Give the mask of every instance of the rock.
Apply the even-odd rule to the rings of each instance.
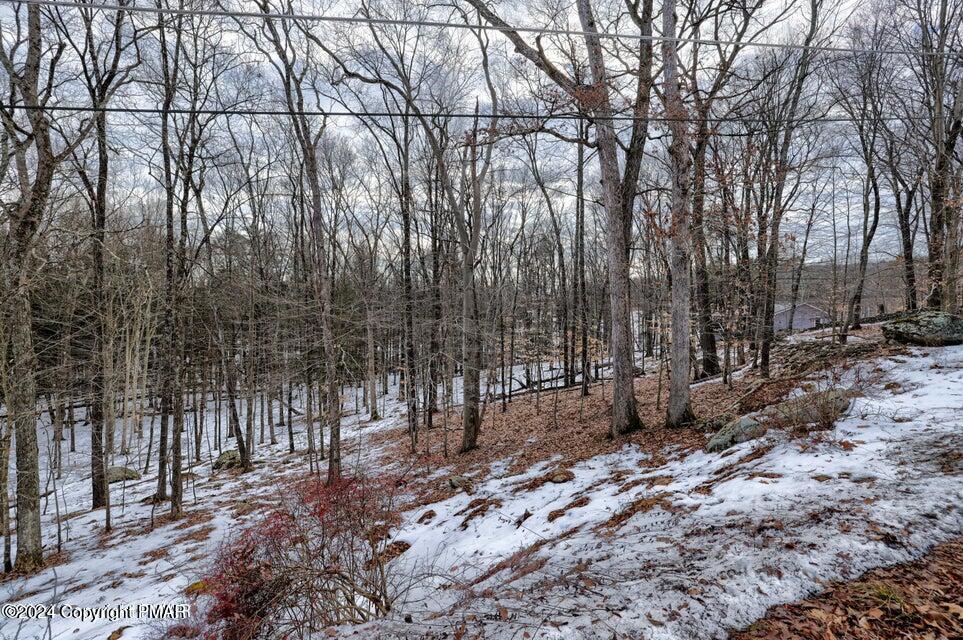
[[[776,343],[772,349],[771,358],[779,367],[781,374],[785,376],[794,376],[825,368],[831,362],[840,360],[849,361],[861,359],[875,355],[878,351],[880,346],[878,342],[869,340],[865,341],[852,342],[842,345],[830,340],[811,340],[807,341],[791,342],[784,341]]]
[[[532,513],[526,508],[524,512],[515,520],[515,527],[518,528],[524,523],[524,521],[531,517]]]
[[[763,411],[764,417],[777,422],[782,426],[796,426],[810,424],[818,424],[827,428],[848,411],[851,403],[851,393],[840,388],[811,393],[779,403],[768,408]]]
[[[109,485],[118,482],[139,480],[141,477],[140,473],[133,469],[121,466],[110,466],[107,471],[107,479]]]
[[[740,443],[760,437],[765,433],[766,427],[757,417],[749,416],[744,416],[731,421],[710,439],[706,446],[707,452],[718,452]]]
[[[125,625],[119,627],[107,636],[106,640],[119,640],[123,637],[124,631],[128,628],[130,628],[129,625]]]
[[[574,479],[575,475],[571,470],[559,468],[550,473],[546,478],[547,481],[556,484],[560,484],[568,482]]]
[[[946,346],[963,344],[963,317],[936,310],[922,310],[904,316],[881,325],[884,338],[900,343],[924,346]]]
[[[705,432],[717,432],[722,429],[736,418],[731,412],[726,412],[725,414],[701,420],[695,427]]]
[[[466,494],[471,495],[474,493],[474,487],[471,479],[465,476],[457,475],[453,475],[448,478],[448,483],[451,488],[458,490],[463,490]]]
[[[774,426],[790,428],[809,424],[816,424],[827,429],[849,410],[852,399],[852,392],[841,389],[832,389],[811,393],[770,406],[756,414],[734,419],[716,433],[706,445],[707,452],[719,452],[740,443],[761,437],[770,426]]]
[[[240,453],[236,450],[228,450],[222,452],[217,458],[213,464],[213,469],[217,470],[237,468],[241,467]]]

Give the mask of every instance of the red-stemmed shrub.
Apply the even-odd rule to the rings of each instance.
[[[390,539],[391,530],[400,523],[395,503],[398,479],[355,476],[329,484],[312,477],[284,484],[279,493],[279,504],[266,517],[226,541],[217,552],[210,571],[198,586],[196,637],[211,640],[291,639],[308,637],[328,627],[363,622],[387,615],[410,581],[410,576],[394,575],[391,563],[404,545]]]

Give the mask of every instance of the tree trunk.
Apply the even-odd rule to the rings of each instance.
[[[690,230],[689,211],[691,154],[688,147],[686,129],[686,110],[683,104],[678,82],[676,41],[672,40],[675,36],[675,0],[667,0],[663,5],[663,32],[668,39],[662,43],[666,113],[672,120],[669,127],[673,136],[669,148],[672,182],[670,236],[671,308],[671,362],[669,399],[667,407],[667,425],[675,428],[694,421],[689,396],[690,346],[690,312],[689,237]]]
[[[228,403],[229,419],[229,429],[235,436],[242,469],[248,472],[251,468],[251,461],[250,452],[246,444],[245,439],[239,424],[236,368],[233,361],[234,346],[235,342],[233,324],[229,344],[221,348],[221,361],[223,370]]]
[[[712,323],[712,315],[704,224],[705,190],[706,169],[705,160],[708,147],[708,138],[707,123],[704,118],[700,120],[699,133],[694,160],[694,173],[692,217],[692,236],[694,257],[695,299],[698,322],[700,347],[702,351],[702,367],[703,375],[709,377],[717,375],[720,371],[717,342]]]
[[[906,196],[905,205],[899,193],[895,194],[900,242],[903,264],[904,297],[906,310],[911,311],[918,309],[917,285],[914,256],[913,235],[910,220],[910,216],[913,197],[916,190],[915,186]],[[898,184],[894,177],[893,184]]]
[[[413,204],[410,182],[408,148],[402,152],[402,192],[401,197],[402,233],[402,271],[404,306],[404,327],[403,331],[404,347],[404,363],[407,409],[407,420],[412,454],[417,451],[418,437],[418,413],[416,383],[415,343],[413,316],[413,298],[411,268],[411,220]]]
[[[623,207],[618,152],[618,142],[611,118],[612,111],[601,43],[588,0],[578,0],[578,10],[581,26],[586,33],[585,37],[594,85],[597,140],[601,171],[603,202],[606,212],[606,233],[611,324],[610,345],[612,368],[612,412],[611,435],[615,437],[641,428],[634,391],[634,342],[632,337],[630,287],[629,242],[628,233],[631,228],[631,208]]]
[[[94,270],[94,305],[92,316],[94,340],[94,352],[100,361],[93,369],[91,387],[93,395],[91,417],[91,473],[92,505],[94,509],[106,506],[108,501],[105,456],[105,427],[106,403],[113,400],[106,397],[105,372],[107,368],[106,359],[110,357],[105,337],[104,316],[104,306],[107,302],[105,275],[104,252],[108,163],[106,128],[106,114],[102,112],[96,115],[96,135],[98,154],[97,184],[91,201],[93,234],[91,247]]]
[[[0,526],[2,530],[4,550],[3,557],[4,571],[9,572],[13,570],[11,535],[10,529],[9,486],[9,463],[11,444],[12,425],[8,423],[0,425]]]
[[[847,342],[848,333],[851,328],[858,328],[861,311],[862,298],[868,264],[869,250],[878,225],[881,206],[880,190],[873,165],[870,161],[867,179],[868,186],[863,195],[863,224],[862,243],[860,249],[858,271],[854,291],[848,305],[847,316],[839,336],[839,341],[842,345]],[[872,205],[869,201],[871,191],[873,199]]]
[[[810,213],[806,224],[799,262],[795,267],[791,286],[790,303],[788,321],[788,328],[791,333],[794,324],[794,320],[800,289],[802,274],[806,260],[808,248],[808,243],[814,222],[816,209],[816,201],[814,192],[814,199],[811,205]]]
[[[8,217],[10,255],[6,277],[6,300],[8,331],[11,349],[10,356],[17,379],[8,390],[8,421],[16,435],[17,555],[14,568],[22,572],[32,572],[43,564],[39,496],[39,471],[36,405],[36,356],[32,339],[29,262],[34,240],[48,202],[57,161],[52,149],[50,124],[40,102],[40,68],[43,45],[39,5],[28,5],[26,54],[19,77],[11,85],[16,87],[25,104],[35,108],[27,114],[30,125],[29,139],[16,151],[18,164],[27,167],[26,148],[31,142],[35,152],[33,181],[26,175],[21,175],[21,200]]]
[[[474,286],[473,255],[470,254],[463,259],[462,272],[462,289],[463,332],[462,341],[463,378],[463,434],[460,452],[464,453],[476,448],[480,425],[480,385],[481,353],[480,344],[481,340]]]
[[[575,276],[577,291],[576,298],[578,306],[581,357],[580,361],[581,383],[581,393],[583,397],[589,395],[589,385],[590,375],[588,345],[588,316],[585,271],[585,209],[584,186],[584,148],[585,126],[580,118],[579,123],[579,138],[577,152],[576,199],[576,259]]]
[[[15,461],[16,469],[17,524],[16,528],[18,545],[15,566],[17,571],[28,573],[38,569],[43,563],[41,538],[38,447],[36,412],[36,385],[35,381],[36,361],[33,346],[31,324],[31,308],[27,287],[27,277],[22,277],[7,301],[9,330],[13,368],[17,377],[16,384],[10,384],[8,411],[12,419],[16,443]]]
[[[375,421],[379,420],[377,385],[378,379],[376,356],[376,350],[374,334],[373,319],[373,312],[369,309],[367,313],[366,332],[367,376],[366,384],[367,392],[367,407],[370,414],[370,420]]]

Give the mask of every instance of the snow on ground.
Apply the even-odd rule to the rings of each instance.
[[[556,469],[550,460],[517,475],[507,474],[509,460],[492,461],[488,475],[475,477],[475,490],[411,511],[395,537],[413,546],[389,565],[394,573],[416,575],[416,586],[394,610],[412,616],[409,624],[397,618],[339,632],[339,636],[416,638],[453,630],[462,623],[482,629],[486,637],[589,638],[716,638],[759,617],[769,605],[800,599],[827,580],[851,577],[873,566],[907,560],[936,542],[963,533],[963,475],[958,457],[963,445],[963,346],[867,362],[846,375],[844,383],[877,377],[833,430],[794,440],[779,431],[720,454],[666,452],[666,460],[653,460],[633,445],[572,466],[574,478],[566,482],[533,483]],[[38,575],[0,582],[0,602],[61,603],[90,607],[112,604],[184,602],[184,589],[199,577],[207,560],[231,529],[259,516],[245,508],[269,502],[282,479],[306,471],[303,425],[298,424],[297,453],[289,457],[283,429],[278,446],[257,448],[255,472],[241,476],[211,473],[207,449],[185,494],[186,518],[171,523],[160,518],[166,507],[158,509],[151,529],[151,506],[139,502],[154,490],[154,477],[112,488],[114,534],[103,536],[103,510],[89,512],[88,455],[81,446],[71,458],[62,483],[61,514],[65,514],[63,557]],[[0,638],[103,638],[124,625],[123,639],[149,637],[153,627],[142,620],[80,621],[57,618],[35,621],[0,620]],[[374,451],[361,459],[354,454],[369,435],[403,423],[403,404],[391,395],[384,420],[370,424],[364,415],[347,415],[343,429],[348,464],[375,465]],[[51,500],[44,516],[44,540],[51,552],[56,542],[56,521]],[[80,431],[77,444],[89,445],[89,436]],[[437,513],[430,521],[418,523],[429,509]],[[434,482],[445,482],[444,471],[433,474]]]
[[[48,463],[52,460],[52,430],[46,408],[41,406],[40,470],[43,514],[42,531],[46,557],[58,551],[58,514],[62,552],[51,562],[52,566],[34,576],[0,582],[0,603],[13,602],[38,605],[67,604],[79,607],[176,603],[185,602],[183,589],[198,579],[205,567],[204,562],[230,531],[259,516],[249,508],[269,504],[283,480],[307,472],[303,394],[294,400],[296,454],[288,454],[286,426],[277,426],[277,445],[255,444],[255,471],[241,477],[215,473],[210,466],[219,453],[211,444],[216,408],[212,398],[207,401],[200,463],[189,461],[194,446],[191,434],[184,434],[185,473],[196,474],[185,484],[184,509],[188,518],[169,523],[164,517],[170,508],[140,502],[156,490],[156,418],[151,472],[139,480],[110,485],[112,534],[104,534],[104,510],[90,511],[90,428],[78,422],[75,453],[63,442],[63,476],[56,481]],[[393,377],[378,404],[383,419],[371,423],[366,413],[358,413],[360,389],[347,389],[342,426],[344,464],[370,467],[377,451],[363,444],[369,435],[404,423],[404,402],[398,399],[398,379]],[[21,621],[0,616],[0,640],[19,638],[103,638],[121,626],[129,626],[122,638],[146,637],[152,630],[137,619],[71,621],[58,616],[43,620]],[[113,454],[108,464],[144,470],[152,417],[143,416],[143,438],[132,442],[130,454]],[[523,390],[524,365],[512,367],[514,391]],[[542,376],[547,380],[558,374],[556,364],[544,363]],[[461,376],[453,379],[455,400],[460,402]],[[239,402],[240,424],[246,424],[246,402]],[[226,430],[227,406],[220,406],[222,430]],[[233,439],[224,439],[223,451],[237,447]],[[10,482],[11,504],[15,502],[14,483]],[[193,425],[194,413],[187,413],[188,428]],[[493,381],[493,394],[501,387]],[[11,479],[15,478],[11,456]]]
[[[552,469],[550,463],[516,476],[478,479],[473,496],[462,494],[414,512],[396,538],[413,544],[394,570],[443,576],[425,579],[421,588],[409,594],[412,623],[379,623],[357,631],[363,637],[413,637],[452,630],[464,621],[468,630],[483,627],[485,638],[520,637],[523,630],[536,638],[719,638],[761,616],[768,606],[802,598],[828,580],[851,578],[874,566],[910,560],[935,542],[963,534],[963,474],[958,456],[963,444],[963,346],[865,363],[844,377],[843,384],[874,375],[881,378],[855,400],[849,415],[831,431],[796,440],[776,431],[721,454],[693,453],[647,469],[645,455],[632,446],[575,465],[573,481],[516,492],[517,486]],[[497,499],[484,515],[465,522],[466,508]],[[610,528],[604,523],[633,504],[639,513]],[[417,524],[428,508],[437,514],[429,523]]]
[[[271,503],[284,479],[307,473],[304,421],[296,418],[295,443],[298,453],[288,454],[287,427],[277,427],[278,445],[255,445],[253,472],[240,476],[212,470],[211,462],[219,453],[210,449],[214,418],[214,402],[208,402],[201,462],[184,470],[197,475],[184,485],[184,519],[168,522],[169,503],[155,508],[141,501],[156,490],[156,463],[152,463],[152,473],[134,482],[111,484],[112,534],[104,534],[104,510],[90,511],[89,430],[78,428],[76,453],[65,455],[64,475],[57,488],[58,504],[52,494],[43,502],[42,530],[46,556],[57,550],[57,508],[63,517],[63,555],[48,568],[32,576],[0,583],[0,603],[89,607],[125,605],[186,603],[184,589],[200,578],[213,552],[232,529],[258,517],[258,507]],[[0,616],[0,640],[102,639],[124,626],[123,639],[150,637],[155,624],[136,618],[85,620],[65,618],[58,615],[38,620],[18,620]],[[342,429],[345,464],[358,464],[368,436],[403,421],[404,404],[397,401],[395,386],[384,400],[384,417],[378,422],[369,422],[367,414],[352,413],[343,418]],[[142,470],[145,442],[127,456],[117,454],[111,464],[125,465]],[[47,464],[50,453],[41,445],[41,486],[50,482]],[[234,439],[225,439],[224,450],[236,448]],[[226,430],[227,419],[224,405],[221,428]],[[295,410],[302,411],[304,406],[297,400]],[[149,418],[145,418],[144,433],[148,432]],[[240,423],[245,424],[242,401]],[[189,439],[184,437],[185,458]],[[49,431],[43,441],[50,442]]]

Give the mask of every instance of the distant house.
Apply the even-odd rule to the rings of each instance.
[[[808,303],[797,303],[792,320],[792,330],[810,329],[829,322],[830,318],[826,312]],[[776,304],[774,314],[774,330],[778,332],[790,329],[790,304]]]

